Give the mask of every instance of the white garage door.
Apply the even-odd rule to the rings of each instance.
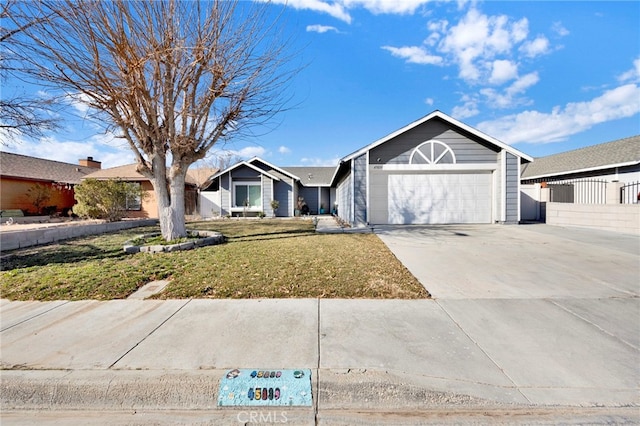
[[[491,223],[492,189],[492,173],[481,173],[477,174],[404,174],[388,175],[388,219],[390,224],[442,224],[465,223]]]

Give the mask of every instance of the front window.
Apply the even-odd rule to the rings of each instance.
[[[142,202],[140,194],[141,190],[141,185],[137,182],[132,182],[128,184],[131,185],[133,193],[128,193],[126,198],[125,205],[125,210],[133,210],[140,211],[142,206]]]
[[[234,185],[234,207],[262,208],[261,195],[261,186],[260,182],[236,182]]]

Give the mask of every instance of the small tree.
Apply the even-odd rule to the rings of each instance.
[[[27,195],[32,205],[36,208],[36,213],[40,213],[45,205],[51,197],[52,191],[51,187],[45,185],[39,184],[35,184],[27,190]]]
[[[75,187],[75,197],[78,203],[74,208],[74,212],[79,216],[87,218],[100,219],[105,219],[109,221],[116,221],[122,219],[126,210],[127,202],[131,202],[135,200],[141,200],[145,197],[140,185],[135,183],[112,180],[105,180],[87,179]]]

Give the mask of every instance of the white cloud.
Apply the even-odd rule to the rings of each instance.
[[[623,83],[629,82],[636,83],[640,82],[640,58],[633,61],[633,68],[625,72],[618,77],[618,80]]]
[[[589,101],[570,103],[563,108],[555,107],[551,112],[547,113],[536,111],[525,111],[521,113],[506,116],[496,120],[492,120],[479,123],[476,127],[486,133],[494,136],[508,144],[513,144],[522,142],[531,143],[545,143],[562,141],[569,136],[586,130],[597,124],[633,116],[640,113],[640,87],[635,84],[627,84],[605,92],[600,96]]]
[[[337,0],[333,1],[313,0],[273,0],[274,3],[280,4],[284,4],[298,10],[308,10],[327,14],[349,24],[353,21],[349,11],[360,7],[374,14],[413,14],[423,5],[431,0]]]
[[[308,157],[303,157],[300,161],[303,166],[315,166],[319,167],[328,166],[334,167],[340,162],[340,157],[337,156],[331,159],[323,159],[315,157],[310,158]]]
[[[229,152],[240,157],[244,159],[249,159],[255,157],[261,157],[265,155],[266,149],[262,147],[258,146],[248,146],[250,147],[245,147],[239,150],[230,150]]]
[[[5,151],[40,158],[74,164],[78,164],[78,160],[91,156],[102,163],[102,168],[108,168],[136,162],[132,151],[110,133],[94,135],[83,141],[60,140],[53,137],[43,137],[36,141],[30,140],[21,140],[1,148]]]
[[[519,49],[526,57],[533,58],[550,52],[550,46],[549,41],[546,37],[542,36],[538,36],[537,38],[531,41],[528,41],[522,44]]]
[[[525,103],[525,99],[520,99],[519,95],[523,94],[528,88],[538,83],[539,79],[537,72],[532,72],[516,80],[501,93],[495,89],[489,88],[481,89],[480,93],[485,96],[488,104],[494,107],[503,108],[513,107]]]
[[[434,99],[432,98],[426,98],[424,101],[425,104],[431,106],[434,104]]]
[[[569,30],[568,30],[563,26],[561,22],[554,22],[552,26],[552,31],[556,33],[557,35],[562,37],[566,36],[570,34]]]
[[[281,146],[278,148],[278,152],[281,154],[287,154],[291,153],[291,149],[285,146]]]
[[[518,73],[518,65],[510,60],[495,60],[491,65],[492,70],[491,75],[489,79],[489,83],[499,85],[504,83],[517,77]]]
[[[351,9],[358,7],[361,7],[374,14],[412,14],[421,6],[430,0],[342,0],[341,3],[343,3],[346,8]]]
[[[333,2],[329,3],[321,0],[273,0],[273,3],[286,5],[298,10],[310,10],[316,12],[325,13],[335,18],[343,21],[349,24],[353,21],[343,4],[339,2]]]
[[[424,48],[417,46],[394,47],[390,46],[382,46],[382,49],[389,51],[393,56],[405,59],[405,61],[409,63],[438,65],[442,64],[443,58],[439,56],[429,54]]]
[[[510,21],[508,17],[504,15],[488,16],[480,12],[475,8],[471,8],[457,24],[449,28],[439,46],[441,52],[450,54],[459,67],[459,76],[468,83],[479,82],[483,75],[482,70],[493,68],[485,66],[498,55],[509,54],[515,44],[520,42],[526,38],[528,31],[528,21],[524,18],[518,21]]]
[[[452,117],[462,120],[479,114],[478,104],[478,100],[474,97],[467,95],[463,95],[461,99],[463,103],[461,106],[457,106],[452,109]]]
[[[328,26],[316,24],[314,25],[309,25],[306,27],[306,31],[309,32],[316,32],[322,34],[331,31],[333,31],[337,33],[339,32],[337,28],[332,26]]]

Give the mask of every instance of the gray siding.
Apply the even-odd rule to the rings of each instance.
[[[376,170],[376,166],[371,166],[369,178],[370,180],[370,215],[369,222],[373,224],[384,224],[388,223],[388,173],[381,170]]]
[[[410,156],[413,150],[422,143],[434,139],[447,144],[454,152],[458,164],[471,163],[496,163],[499,154],[495,149],[482,145],[481,141],[472,139],[453,129],[447,124],[439,120],[431,120],[405,132],[386,142],[370,150],[370,164],[409,164]]]
[[[519,178],[518,173],[518,166],[519,158],[510,153],[505,152],[506,156],[506,201],[506,213],[505,222],[510,223],[518,223],[518,182]]]
[[[272,216],[273,212],[271,208],[270,204],[272,197],[273,180],[269,177],[263,176],[262,179],[262,203],[263,207],[262,208],[265,215]]]
[[[231,171],[233,181],[234,180],[260,180],[262,175],[261,173],[255,170],[248,167],[242,166],[244,167],[239,167]]]
[[[362,225],[366,224],[368,220],[367,215],[367,169],[366,154],[364,154],[354,159],[354,219],[354,225]]]
[[[317,214],[319,208],[318,197],[318,187],[300,187],[298,190],[298,196],[302,196],[310,210],[310,214]]]
[[[338,204],[338,216],[343,220],[349,223],[353,223],[352,204],[352,177],[351,173],[349,173],[338,183],[336,193]]]
[[[282,217],[287,217],[292,215],[292,209],[291,201],[293,198],[293,178],[284,178],[280,181],[274,182],[274,199],[279,201],[279,207],[277,211],[277,216]]]
[[[230,214],[231,199],[230,180],[230,176],[228,172],[220,177],[221,212],[221,215],[224,216]]]

